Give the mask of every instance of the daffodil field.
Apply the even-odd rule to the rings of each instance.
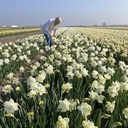
[[[2,87],[1,91],[0,108],[0,128],[118,128],[128,128],[128,41],[127,30],[94,29],[70,28],[59,28],[58,37],[53,39],[54,43],[52,47],[47,46],[43,35],[30,36],[30,37],[20,40],[3,44],[0,44],[0,82]]]
[[[6,28],[0,28],[0,38],[11,36],[13,36],[21,34],[33,32],[40,31],[40,28],[35,27],[31,28],[33,27],[28,28],[30,27],[26,28],[28,27],[20,27],[14,28],[10,28],[6,27],[8,28],[4,27]]]

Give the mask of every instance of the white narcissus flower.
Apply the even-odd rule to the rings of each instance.
[[[98,74],[98,81],[102,84],[104,85],[106,81],[106,79],[102,76],[104,75]]]
[[[99,95],[98,92],[94,92],[93,89],[90,93],[89,91],[89,96],[91,99],[96,100],[100,103],[102,103],[102,101],[103,101],[105,97],[103,95]]]
[[[54,128],[69,128],[68,122],[69,124],[69,118],[63,118],[60,116],[59,115],[58,120],[56,123],[56,127]]]
[[[2,66],[4,61],[2,60],[4,59],[0,59],[0,66]]]
[[[118,96],[118,92],[116,86],[109,86],[107,91],[111,97],[113,97]]]
[[[103,103],[101,102],[103,101],[105,97],[103,95],[99,95],[99,93],[96,98],[96,99],[99,103]]]
[[[84,77],[88,76],[88,70],[86,68],[82,68],[84,69],[81,69],[81,72]]]
[[[69,90],[73,88],[71,83],[68,82],[68,83],[62,85],[62,90],[65,91],[69,92]]]
[[[107,101],[107,104],[105,106],[107,109],[107,111],[112,113],[115,107],[115,101],[111,102],[113,103]]]
[[[36,90],[30,90],[30,92],[28,92],[27,96],[31,98],[35,97],[38,93]]]
[[[5,64],[9,64],[10,60],[7,58],[5,58],[4,61]]]
[[[24,57],[23,56],[19,56],[19,60],[24,60]]]
[[[32,85],[36,84],[37,83],[35,78],[32,77],[32,76],[29,76],[28,80],[27,78],[27,84],[31,86]]]
[[[68,72],[66,76],[69,78],[67,79],[73,79],[74,75],[74,73],[72,72]]]
[[[121,82],[121,87],[120,87],[122,91],[124,91],[122,90],[128,91],[128,83],[126,82],[122,83]]]
[[[23,68],[25,67],[20,67],[19,71],[20,69],[20,73],[21,71],[23,73],[25,69]]]
[[[78,104],[77,101],[80,102],[78,100],[74,101],[75,100],[71,100],[70,103],[71,103],[70,106],[70,111],[75,110],[76,110],[76,105]]]
[[[111,76],[108,74],[104,74],[105,79],[107,80],[111,79]]]
[[[41,95],[46,94],[46,87],[41,84],[39,84],[37,88],[36,87],[37,92]]]
[[[50,75],[51,74],[53,73],[53,66],[51,65],[49,65],[46,70],[46,73]]]
[[[92,72],[92,77],[96,79],[99,73],[95,70]]]
[[[122,113],[123,113],[126,119],[128,119],[128,108],[125,108]]]
[[[88,120],[87,121],[83,121],[82,124],[83,127],[86,128],[99,128],[96,126],[94,126],[94,123]]]
[[[40,72],[42,73],[38,75],[36,79],[37,81],[41,83],[45,80],[46,76],[46,73],[44,72]]]
[[[115,71],[113,68],[108,68],[107,70],[107,74],[111,75],[112,77],[114,75]]]
[[[10,58],[13,60],[16,60],[17,56],[18,55],[14,55]]]
[[[12,81],[12,83],[16,85],[20,84],[19,78],[14,77]]]
[[[10,72],[7,76],[7,79],[8,77],[11,81],[12,77],[13,79],[14,73]]]
[[[59,104],[60,103],[57,109],[58,111],[65,112],[70,110],[70,105],[71,103],[66,99],[62,100],[59,100]]]
[[[13,89],[11,85],[8,85],[4,86],[2,90],[5,94],[10,93],[12,93],[10,92],[14,90]]]
[[[8,100],[10,101],[5,101],[4,104],[4,108],[5,112],[9,114],[13,114],[14,112],[18,110],[18,103],[15,103],[13,99]]]
[[[29,49],[27,52],[27,55],[30,55],[31,53],[31,51]]]
[[[91,106],[87,103],[85,103],[87,102],[83,103],[76,108],[79,110],[80,110],[83,116],[83,117],[87,118],[86,117],[91,114],[91,110],[92,110]]]

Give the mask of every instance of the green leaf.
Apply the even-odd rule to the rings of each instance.
[[[109,122],[108,128],[112,128],[113,123],[114,125],[114,119],[112,114]]]
[[[102,117],[101,119],[101,114],[102,112],[100,108],[99,110],[98,114],[99,112],[96,122],[96,126],[98,126],[100,128],[101,126],[101,121]]]

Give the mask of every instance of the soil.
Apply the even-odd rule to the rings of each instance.
[[[36,31],[38,32],[34,32],[22,34],[13,36],[6,37],[0,38],[0,42],[3,43],[7,43],[12,41],[13,42],[17,41],[15,40],[26,38],[26,37],[38,34],[41,34],[41,31]]]

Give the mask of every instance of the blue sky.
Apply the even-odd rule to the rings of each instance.
[[[59,16],[61,17],[63,22],[62,23],[63,26],[68,25],[102,25],[105,21],[107,25],[118,24],[128,24],[128,0],[0,0],[0,25],[18,25],[22,26],[31,25],[39,25],[45,23],[48,19],[53,18]]]

